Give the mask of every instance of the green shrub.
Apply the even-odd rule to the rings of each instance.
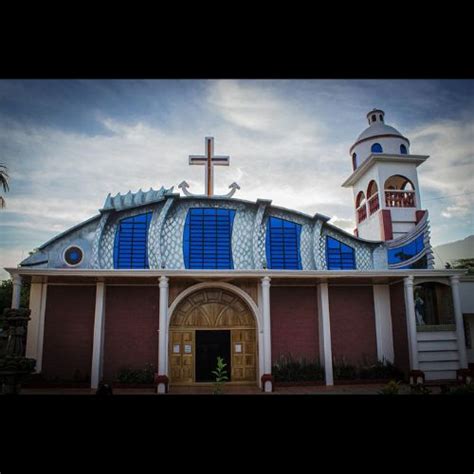
[[[358,376],[357,368],[353,365],[346,362],[344,358],[333,361],[333,371],[334,379],[356,379]]]
[[[398,368],[391,363],[387,361],[379,361],[369,366],[364,366],[359,369],[359,378],[364,379],[385,379],[404,380],[404,373]]]
[[[154,381],[155,368],[149,363],[144,369],[139,369],[123,368],[118,371],[117,377],[117,381],[124,384],[152,384]]]
[[[414,384],[416,385],[412,385],[410,389],[411,393],[411,394],[420,395],[428,395],[432,393],[432,392],[429,388],[422,384]]]
[[[386,395],[395,395],[399,394],[399,387],[400,381],[391,380],[391,381],[386,384],[380,391],[379,394]]]
[[[468,383],[470,384],[460,385],[454,388],[451,388],[447,393],[451,395],[474,395],[474,383]]]
[[[275,363],[272,368],[272,373],[276,382],[293,382],[318,381],[324,379],[324,370],[319,361],[320,360],[308,360],[304,358],[298,359],[293,358],[290,354],[285,356],[281,356]]]
[[[223,385],[228,380],[227,371],[225,368],[227,365],[222,357],[217,357],[217,363],[216,370],[212,371],[212,374],[215,375],[214,390],[213,394],[217,395],[222,393]]]
[[[404,380],[404,373],[398,368],[388,361],[369,362],[367,358],[358,366],[347,363],[345,359],[343,358],[333,362],[334,379],[357,379],[368,380],[383,379]]]

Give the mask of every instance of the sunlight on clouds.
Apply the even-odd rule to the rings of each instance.
[[[168,107],[166,121],[134,120],[102,110],[95,113],[96,120],[109,133],[92,135],[43,126],[26,125],[8,118],[4,127],[0,127],[0,147],[7,151],[7,162],[11,178],[6,210],[2,213],[2,224],[10,228],[31,229],[31,240],[18,242],[18,247],[23,249],[42,244],[34,239],[35,229],[54,235],[97,214],[109,192],[113,195],[143,189],[176,186],[185,179],[190,185],[190,192],[200,194],[204,185],[204,168],[199,166],[188,166],[188,155],[204,153],[204,136],[215,136],[215,154],[230,155],[230,167],[215,168],[216,194],[227,194],[229,185],[235,181],[242,187],[234,197],[254,201],[258,198],[271,199],[274,205],[297,210],[312,215],[317,212],[332,217],[331,223],[351,233],[355,227],[352,190],[341,188],[341,184],[352,172],[349,149],[356,137],[365,127],[365,116],[353,116],[354,111],[373,98],[372,91],[355,83],[295,81],[292,90],[305,89],[306,96],[288,94],[288,81],[247,81],[219,80],[207,81],[191,101],[179,107]],[[474,121],[433,121],[411,129],[399,125],[411,142],[411,152],[431,155],[429,160],[418,168],[423,207],[429,209],[434,239],[444,239],[451,229],[443,224],[456,218],[466,222],[472,221],[474,198],[472,180],[474,175],[473,142]],[[21,251],[12,251],[7,255],[2,251],[0,266],[19,262]],[[351,111],[334,114],[334,97]],[[346,127],[353,123],[358,132],[351,136]],[[436,201],[430,199],[453,194],[458,196]],[[150,101],[160,101],[150,95]]]
[[[440,215],[447,219],[456,218],[464,219],[469,217],[472,221],[474,201],[473,187],[474,165],[474,120],[464,121],[465,122],[452,121],[434,122],[418,128],[410,132],[409,136],[412,142],[412,149],[423,150],[430,154],[430,158],[418,170],[420,183],[427,196],[425,207],[441,207]],[[438,200],[439,196],[444,198]]]

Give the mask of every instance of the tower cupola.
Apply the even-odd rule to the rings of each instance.
[[[409,150],[410,142],[395,128],[385,123],[385,114],[383,110],[375,108],[367,114],[368,126],[358,137],[350,149],[354,173],[344,182],[343,187],[352,187],[354,194],[355,215],[357,227],[356,232],[359,237],[371,240],[393,240],[411,232],[424,214],[422,210],[418,182],[417,167],[429,157],[424,155],[412,155]]]
[[[369,125],[371,125],[379,123],[384,123],[384,115],[385,115],[384,111],[375,108],[367,114],[367,118],[369,123]]]

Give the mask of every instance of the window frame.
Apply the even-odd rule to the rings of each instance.
[[[381,144],[377,142],[378,143],[373,143],[371,146],[371,153],[383,153],[383,148]],[[378,151],[374,150],[374,147],[379,147],[380,149],[380,151]]]
[[[355,248],[350,246],[330,235],[326,235],[326,265],[328,270],[357,270],[356,261]],[[334,260],[334,252],[332,252],[333,248],[328,244],[331,240],[339,244],[339,255],[340,255],[338,265]],[[350,265],[344,264],[344,254],[346,254],[346,260],[348,253],[350,256]],[[350,251],[343,252],[343,247],[350,249]]]
[[[233,223],[235,218],[236,213],[236,209],[197,207],[188,210],[185,222],[183,234],[183,256],[185,269],[215,270],[230,270],[234,269],[233,261],[232,246]]]
[[[266,225],[265,247],[266,259],[266,265],[268,269],[283,270],[302,270],[301,249],[301,239],[302,225],[292,221],[274,216],[269,216]]]
[[[122,218],[118,221],[114,241],[114,250],[113,255],[114,269],[149,269],[148,248],[148,233],[153,211],[149,211],[143,213]],[[144,222],[138,220],[144,218]]]

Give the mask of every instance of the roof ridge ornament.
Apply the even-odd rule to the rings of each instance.
[[[188,191],[189,185],[186,181],[182,181],[178,186],[179,189],[181,189],[184,195],[190,197],[203,197],[207,195],[197,195],[192,193]],[[230,198],[234,195],[236,191],[241,189],[239,185],[235,182],[234,182],[228,187],[232,190],[231,191],[225,195],[213,195],[213,197],[220,198]]]
[[[124,195],[118,193],[113,197],[110,192],[107,196],[102,209],[103,211],[110,210],[120,210],[127,209],[159,201],[163,199],[167,196],[173,193],[174,186],[168,189],[167,189],[162,186],[158,191],[150,187],[149,191],[144,191],[140,188],[136,193],[132,193],[130,190]]]

